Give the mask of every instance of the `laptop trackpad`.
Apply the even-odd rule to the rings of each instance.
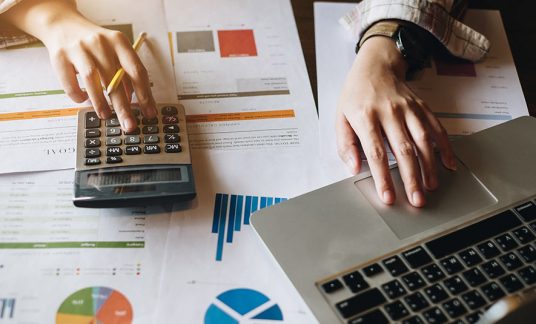
[[[497,199],[475,177],[462,163],[458,163],[458,168],[455,172],[445,169],[442,165],[438,166],[440,186],[435,192],[426,193],[426,205],[422,208],[416,208],[410,205],[407,199],[399,172],[397,167],[391,170],[396,192],[396,201],[394,205],[389,206],[380,201],[377,195],[372,177],[360,180],[355,183],[358,189],[362,192],[385,222],[399,239],[404,239],[427,230],[497,203]]]

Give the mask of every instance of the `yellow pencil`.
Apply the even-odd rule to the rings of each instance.
[[[108,94],[111,94],[117,87],[121,82],[122,79],[125,72],[123,68],[120,68],[115,74],[111,81],[106,90]],[[137,52],[143,43],[146,37],[146,32],[141,32],[140,34],[134,43],[133,46],[134,51]]]

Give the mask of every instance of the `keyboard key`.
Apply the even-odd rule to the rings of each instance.
[[[163,128],[164,133],[179,133],[179,126],[177,125],[164,125]]]
[[[521,244],[525,244],[530,242],[534,240],[535,238],[534,234],[526,227],[524,226],[522,227],[517,229],[513,231],[514,236],[516,237]]]
[[[392,257],[382,261],[384,265],[391,274],[391,275],[395,277],[400,275],[409,271],[407,267],[398,256],[394,256]]]
[[[176,107],[172,106],[165,106],[161,108],[161,114],[164,115],[174,115],[178,114],[178,111]]]
[[[455,256],[450,256],[440,261],[442,266],[446,270],[448,274],[453,274],[461,271],[464,270],[464,267]]]
[[[349,274],[343,276],[343,280],[353,293],[356,293],[366,289],[369,287],[368,283],[367,283],[359,272],[356,271]]]
[[[453,276],[455,277],[449,278],[447,279],[443,282],[445,286],[451,293],[451,294],[456,295],[461,293],[469,289],[468,287],[462,279],[458,276]]]
[[[481,254],[487,259],[493,258],[494,257],[500,254],[500,251],[492,241],[488,241],[478,245],[477,247]]]
[[[478,264],[482,262],[482,259],[478,254],[473,248],[469,248],[469,249],[463,251],[459,253],[459,255],[465,264],[466,266],[471,267]]]
[[[164,142],[167,143],[179,143],[180,141],[180,136],[177,134],[165,134],[164,137]]]
[[[92,111],[90,112],[86,112],[85,115],[85,128],[99,128],[101,122],[96,113],[97,112]]]
[[[323,284],[322,287],[325,292],[329,294],[334,292],[343,288],[343,286],[339,279],[335,279],[331,281]]]
[[[377,324],[375,323],[382,324],[388,324],[389,322],[386,316],[378,309],[360,316],[349,321],[348,324]]]
[[[101,153],[99,149],[86,149],[85,152],[85,157],[88,158],[100,157],[101,155]]]
[[[107,147],[106,152],[106,156],[119,156],[123,154],[121,147]]]
[[[529,245],[527,245],[522,247],[517,250],[518,252],[521,256],[526,262],[530,263],[536,260],[536,250],[533,246]]]
[[[406,251],[402,253],[403,256],[412,268],[418,268],[431,262],[432,262],[432,259],[429,254],[425,251],[423,247],[419,246],[407,251]]]
[[[521,221],[514,215],[512,211],[508,210],[497,215],[488,218],[477,223],[451,233],[431,241],[425,244],[428,249],[435,257],[439,259],[475,244],[479,242],[493,237],[506,231],[521,225]]]
[[[137,127],[133,130],[128,132],[123,133],[126,135],[139,135],[140,133],[140,129],[141,128]]]
[[[467,282],[473,287],[477,287],[483,283],[487,280],[481,271],[477,268],[473,268],[471,269],[466,271],[462,273]]]
[[[481,290],[487,297],[490,301],[494,301],[506,295],[505,294],[504,292],[497,283],[493,282],[492,282],[485,285],[480,288]]]
[[[142,133],[145,134],[155,134],[159,132],[159,130],[158,126],[144,126],[142,129]]]
[[[402,285],[398,280],[394,280],[382,285],[382,288],[384,291],[389,297],[389,298],[394,299],[404,295],[407,293],[405,289]]]
[[[413,291],[420,288],[425,286],[425,282],[421,275],[420,274],[416,272],[412,272],[401,277],[404,282],[408,288],[412,291]]]
[[[142,123],[145,125],[154,125],[158,124],[158,119],[157,117],[149,118],[143,117],[142,119]]]
[[[348,318],[354,316],[371,309],[381,305],[387,301],[385,297],[379,289],[375,288],[356,295],[348,299],[343,301],[336,304],[336,307],[340,313],[344,318]]]
[[[527,285],[530,285],[536,282],[536,268],[535,270],[533,266],[527,266],[527,267],[520,269],[518,272],[519,275],[522,279]]]
[[[512,237],[508,234],[504,234],[495,238],[495,241],[502,250],[506,252],[517,247],[518,245]]]
[[[466,313],[467,313],[467,309],[463,305],[459,299],[455,298],[454,299],[447,301],[442,304],[443,308],[451,318],[456,318]]]
[[[430,265],[422,268],[421,271],[427,280],[431,283],[432,283],[444,278],[445,276],[444,272],[435,264]]]
[[[405,301],[411,309],[412,311],[417,312],[428,307],[430,305],[429,304],[425,297],[423,296],[421,292],[416,292],[416,293],[409,295],[405,297],[404,298]]]
[[[117,136],[121,135],[121,129],[118,127],[114,127],[112,128],[106,128],[106,136]]]
[[[108,164],[121,163],[123,161],[121,157],[117,156],[109,156],[106,161]]]
[[[395,301],[395,302],[388,304],[384,306],[384,309],[391,319],[395,321],[403,318],[409,315],[409,312],[405,306],[399,301]]]
[[[424,321],[418,316],[413,316],[409,318],[408,318],[403,321],[402,320],[402,324],[424,324]]]
[[[499,258],[506,268],[511,271],[523,266],[523,263],[513,252],[509,253],[499,257]]]
[[[99,129],[87,129],[85,132],[85,137],[87,138],[91,138],[100,137],[101,133]]]
[[[101,163],[100,159],[98,158],[89,158],[85,160],[85,165],[97,165]]]
[[[141,139],[140,136],[136,135],[132,135],[125,137],[124,141],[126,145],[139,144],[141,143]]]
[[[428,323],[446,323],[448,320],[444,313],[438,308],[434,307],[422,313]]]
[[[122,141],[121,138],[115,137],[108,137],[110,138],[106,138],[106,146],[114,146],[121,145]]]
[[[157,145],[145,145],[144,149],[144,153],[147,154],[155,154],[160,153],[160,147]]]
[[[125,149],[125,154],[128,155],[134,155],[141,154],[141,148],[138,146],[127,146]]]
[[[85,142],[85,147],[88,148],[96,147],[100,147],[101,143],[99,138],[92,138],[90,139],[86,139]]]
[[[177,116],[163,116],[162,119],[162,123],[165,124],[178,124],[179,121]]]
[[[165,147],[165,152],[168,153],[178,153],[182,151],[182,148],[180,144],[166,144]]]
[[[159,136],[155,135],[145,135],[143,141],[144,144],[154,144],[159,143],[160,139],[159,140]]]
[[[438,284],[429,287],[424,290],[426,294],[434,304],[442,301],[448,298],[448,294],[447,293],[443,288],[443,287]]]
[[[486,303],[485,299],[482,296],[478,291],[474,290],[472,290],[462,295],[462,298],[469,307],[470,309],[474,310],[479,308],[485,305]]]
[[[491,278],[495,278],[500,276],[504,274],[505,272],[504,268],[496,261],[492,260],[481,265],[482,270]]]
[[[506,290],[510,293],[512,293],[519,290],[523,288],[523,283],[513,274],[509,274],[505,276],[500,278],[499,281]]]
[[[476,312],[471,314],[470,314],[465,317],[467,322],[471,323],[472,324],[478,322],[482,314],[481,312]]]
[[[529,202],[523,204],[517,207],[515,207],[515,209],[521,216],[525,221],[529,222],[535,220],[536,220],[536,205],[533,203],[529,201]]]
[[[113,117],[108,119],[105,121],[105,126],[108,127],[116,127],[120,126],[120,123],[117,117]]]
[[[364,276],[370,277],[374,276],[383,272],[383,268],[379,265],[380,264],[374,263],[362,269],[363,273],[366,275]]]

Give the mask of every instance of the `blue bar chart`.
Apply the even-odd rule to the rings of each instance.
[[[242,227],[250,224],[250,216],[256,211],[279,203],[286,200],[286,198],[266,197],[243,195],[217,193],[215,197],[214,210],[212,228],[212,233],[217,235],[216,261],[222,261],[223,255],[223,251],[225,244],[232,244],[235,234],[241,231]]]
[[[15,299],[11,298],[12,299],[0,298],[0,320],[5,319],[12,319],[14,318],[15,306]]]

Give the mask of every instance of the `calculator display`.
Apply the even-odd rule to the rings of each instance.
[[[82,188],[86,187],[101,188],[123,186],[132,186],[147,185],[163,183],[178,183],[188,181],[188,175],[183,176],[183,171],[179,166],[174,168],[164,169],[147,169],[128,171],[113,172],[108,172],[105,170],[97,170],[94,172],[88,172],[81,180],[80,184]]]

